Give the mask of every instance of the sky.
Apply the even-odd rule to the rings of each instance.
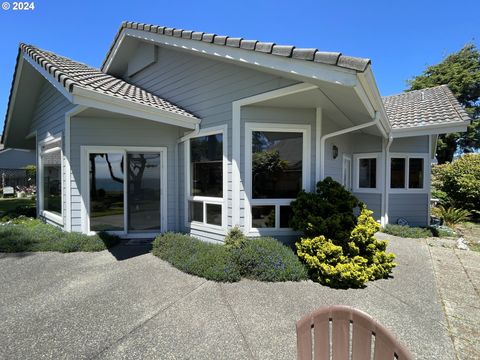
[[[480,45],[480,27],[477,22],[480,9],[480,0],[385,0],[381,1],[357,0],[329,1],[285,0],[201,1],[95,0],[35,0],[33,10],[13,10],[13,1],[6,1],[11,8],[4,11],[5,1],[0,0],[0,70],[0,129],[3,125],[19,43],[32,44],[95,67],[99,67],[122,21],[126,20],[266,41],[303,47],[313,47],[325,51],[337,51],[346,55],[370,58],[381,95],[390,95],[406,90],[406,80],[421,73],[427,66],[436,64],[451,53],[457,51],[470,42]]]

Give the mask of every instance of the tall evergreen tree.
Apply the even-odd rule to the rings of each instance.
[[[406,91],[417,90],[447,84],[459,101],[470,115],[473,120],[465,133],[455,133],[440,135],[437,144],[437,159],[440,164],[453,160],[453,156],[457,150],[466,153],[477,151],[480,147],[480,53],[475,44],[471,43],[466,45],[459,51],[448,56],[440,63],[429,67],[420,75],[408,81],[409,89]]]

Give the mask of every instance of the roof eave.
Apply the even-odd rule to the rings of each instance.
[[[458,132],[466,132],[467,128],[471,121],[459,121],[457,122],[452,122],[440,124],[431,125],[423,126],[418,126],[406,128],[393,128],[391,133],[394,138],[407,137],[429,135],[434,135],[451,133]]]

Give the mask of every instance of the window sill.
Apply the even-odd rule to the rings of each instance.
[[[40,213],[40,215],[46,219],[55,223],[58,225],[64,226],[63,225],[63,218],[62,216],[48,211],[42,210]]]
[[[428,190],[424,188],[422,189],[388,189],[388,193],[391,194],[424,194],[429,193],[429,190]]]
[[[186,222],[185,226],[190,229],[197,230],[213,232],[219,234],[224,235],[226,234],[226,230],[221,226],[208,224],[197,222]]]
[[[246,236],[250,237],[271,236],[277,235],[278,236],[298,236],[302,235],[302,233],[298,231],[296,231],[290,228],[251,228],[246,235]]]
[[[380,194],[383,192],[380,189],[376,188],[354,188],[352,192],[355,193],[371,193]]]

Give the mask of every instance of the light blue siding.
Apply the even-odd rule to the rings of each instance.
[[[390,152],[395,153],[429,153],[429,140],[428,136],[418,136],[416,137],[410,137],[400,138],[394,139],[392,143],[390,148]]]
[[[403,218],[407,220],[410,226],[426,226],[428,223],[428,193],[420,193],[418,194],[389,194],[389,223],[396,224],[399,218]]]
[[[382,194],[380,193],[354,193],[355,196],[361,201],[365,203],[368,209],[374,212],[373,215],[376,220],[380,220],[381,216],[381,212]]]

